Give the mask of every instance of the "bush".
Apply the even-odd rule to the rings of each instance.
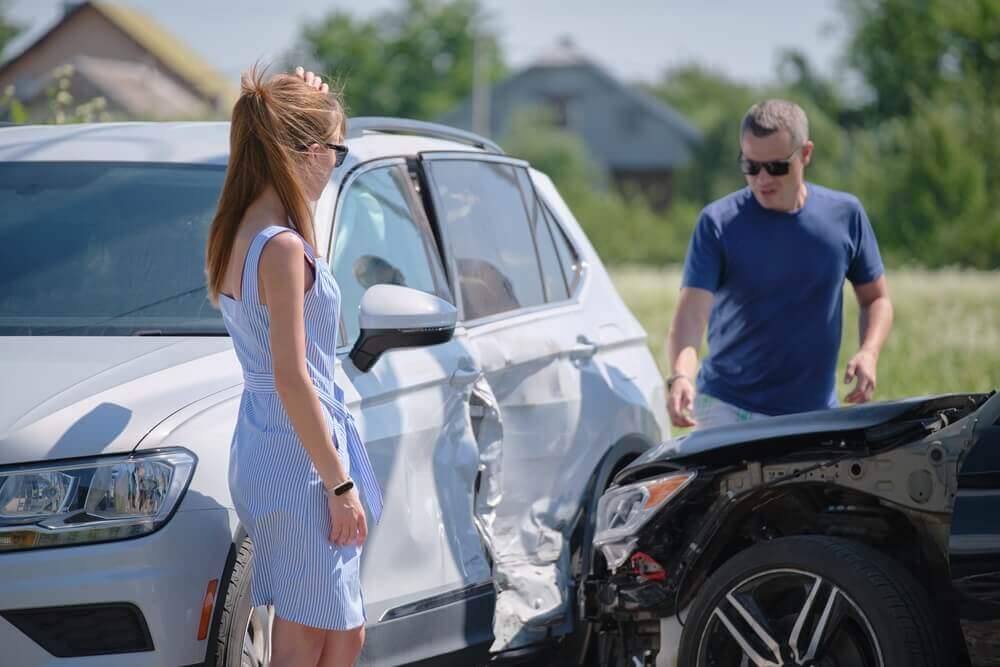
[[[550,176],[604,261],[611,264],[632,263],[661,265],[683,261],[691,233],[701,207],[681,200],[674,202],[668,211],[661,213],[654,211],[644,197],[637,193],[619,191],[609,185],[610,178],[598,161],[591,156],[580,138],[574,134],[556,126],[544,110],[530,108],[517,111],[512,118],[509,132],[502,142],[508,152],[529,161],[534,167]]]

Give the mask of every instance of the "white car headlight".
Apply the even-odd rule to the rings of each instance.
[[[638,530],[666,503],[690,483],[696,476],[696,472],[682,472],[649,479],[633,484],[611,489],[600,498],[598,505],[594,545],[602,550],[610,568],[614,570],[623,564],[636,547]]]
[[[187,487],[196,464],[196,456],[185,449],[173,448],[134,455],[93,458],[70,463],[38,464],[0,470],[0,552],[54,546],[124,539],[154,532],[169,519]]]

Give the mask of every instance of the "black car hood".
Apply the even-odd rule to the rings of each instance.
[[[654,462],[664,461],[685,465],[701,463],[737,463],[742,460],[764,458],[769,456],[794,454],[798,451],[828,449],[833,453],[871,444],[871,438],[866,438],[865,433],[874,428],[930,416],[941,410],[956,408],[963,414],[981,404],[986,394],[950,394],[937,396],[928,396],[787,415],[695,431],[686,436],[666,441],[643,454],[621,473]]]

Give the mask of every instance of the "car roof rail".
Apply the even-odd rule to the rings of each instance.
[[[497,154],[504,154],[503,149],[494,141],[472,132],[440,124],[416,120],[387,117],[356,117],[348,119],[348,137],[355,138],[367,132],[413,135],[448,140],[466,144]]]

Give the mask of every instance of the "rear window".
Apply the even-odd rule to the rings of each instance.
[[[5,261],[0,262],[0,335],[226,335],[220,314],[207,300],[204,266],[207,235],[225,175],[223,166],[133,163],[20,163],[0,163],[0,247]]]

